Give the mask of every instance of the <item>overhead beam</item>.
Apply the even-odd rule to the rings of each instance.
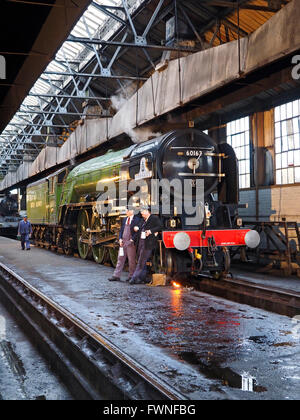
[[[189,47],[172,47],[168,46],[138,43],[121,42],[115,41],[109,41],[79,37],[72,36],[67,39],[68,42],[72,42],[86,44],[92,44],[106,46],[104,45],[113,46],[119,46],[129,48],[137,48],[154,49],[164,51],[187,52],[195,53],[201,50]]]
[[[231,8],[235,9],[239,8],[242,9],[258,11],[269,12],[277,12],[282,7],[278,8],[274,8],[267,6],[256,5],[250,4],[243,4],[239,5],[239,3],[235,1],[235,2],[224,1],[220,0],[205,0],[202,2],[210,6],[218,7]]]
[[[128,26],[126,21],[109,11],[109,9],[120,10],[124,13],[124,9],[120,7],[116,7],[100,5],[97,3],[93,1],[92,4],[92,6],[96,8],[108,16],[117,21],[125,26]]]
[[[101,100],[106,101],[110,100],[110,98],[102,97],[84,96],[71,95],[67,95],[63,94],[64,95],[52,94],[39,94],[29,93],[28,96],[37,97],[56,98],[68,99],[95,100]]]
[[[37,137],[57,137],[63,135],[61,134],[50,134],[32,133],[8,133],[7,135],[5,134],[0,134],[0,137],[5,137],[3,138],[12,137],[22,136]]]
[[[145,81],[148,79],[147,78],[122,75],[114,75],[94,73],[91,74],[87,73],[80,73],[66,72],[50,71],[46,71],[42,74],[51,75],[55,75],[75,77],[92,78],[117,79],[116,80],[120,79],[121,80],[140,80]]]
[[[21,115],[24,114],[40,114],[45,115],[43,114],[58,115],[77,116],[79,115],[91,117],[101,117],[101,115],[100,114],[94,115],[96,114],[88,114],[71,112],[65,111],[67,112],[57,111],[58,112],[50,111],[34,111],[36,110],[29,111],[25,111],[21,110],[17,113]]]
[[[70,126],[68,125],[57,125],[43,124],[39,124],[29,123],[31,122],[25,123],[24,121],[24,124],[15,123],[11,123],[8,125],[16,126],[25,127],[23,126],[36,127],[42,127],[59,128],[70,128]]]
[[[45,6],[50,8],[55,7],[62,8],[64,8],[68,7],[64,4],[55,4],[43,2],[30,1],[22,0],[5,0],[11,3],[17,3],[29,5],[34,6]],[[74,3],[72,6],[68,6],[69,9],[71,7],[74,8],[77,6]]]

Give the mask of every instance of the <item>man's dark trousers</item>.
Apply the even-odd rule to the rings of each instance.
[[[114,272],[114,277],[120,278],[122,272],[127,259],[128,257],[129,269],[129,277],[131,278],[136,268],[136,250],[135,245],[132,239],[131,226],[129,222],[129,218],[127,218],[126,223],[122,229],[122,235],[121,239],[123,240],[123,251],[124,255],[120,257],[120,250],[119,253],[118,260],[116,268]]]
[[[131,283],[140,283],[145,281],[147,272],[146,267],[147,262],[149,258],[150,258],[152,254],[152,250],[150,248],[150,250],[145,248],[145,240],[141,239],[140,240],[139,245],[139,249],[138,253],[139,257],[138,258],[138,262],[133,276],[131,280]]]
[[[30,249],[30,243],[29,234],[21,234],[21,246],[24,251],[26,245],[26,249]]]
[[[155,234],[162,230],[163,226],[158,216],[154,215],[150,215],[141,227],[141,232],[151,231],[150,235],[143,240],[140,234],[138,253],[138,261],[136,269],[129,284],[142,283],[145,279],[147,273],[147,269],[146,265],[148,261],[156,247],[157,243],[157,238]]]

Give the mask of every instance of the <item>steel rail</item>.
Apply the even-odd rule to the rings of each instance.
[[[293,317],[300,314],[300,293],[295,291],[291,291],[277,287],[270,286],[244,280],[237,277],[226,277],[216,280],[213,277],[205,275],[200,275],[198,281],[193,281],[192,283],[196,290],[207,293],[219,296],[239,303],[246,304],[286,316]]]
[[[106,338],[31,285],[23,278],[2,263],[0,263],[0,291],[9,302],[9,306],[21,317],[24,324],[32,330],[37,345],[41,347],[41,351],[47,351],[47,356],[51,355],[52,363],[58,366],[66,385],[72,388],[75,395],[78,399],[84,399],[161,400],[187,400],[187,397],[169,385],[122,351]]]

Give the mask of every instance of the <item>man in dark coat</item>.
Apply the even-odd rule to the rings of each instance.
[[[139,238],[139,242],[138,253],[139,253],[137,266],[129,283],[132,284],[136,284],[145,282],[146,264],[148,260],[151,256],[154,249],[156,248],[158,239],[157,237],[159,232],[161,231],[163,227],[160,219],[157,215],[152,215],[148,209],[143,209],[141,212],[144,222],[139,230],[140,233]]]
[[[22,237],[21,238],[21,246],[24,251],[26,245],[26,250],[30,250],[30,238],[32,233],[32,229],[31,224],[28,220],[26,215],[23,219],[24,220],[20,221],[18,229],[18,236]]]
[[[112,277],[107,280],[112,281],[119,281],[122,272],[127,259],[128,257],[129,271],[129,277],[126,281],[130,280],[136,267],[136,249],[138,238],[138,232],[143,220],[140,216],[134,215],[133,210],[127,210],[127,217],[123,219],[119,235],[119,242],[120,246],[117,265],[115,269],[114,273]]]

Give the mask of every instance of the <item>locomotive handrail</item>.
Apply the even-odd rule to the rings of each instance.
[[[178,173],[179,176],[191,176],[208,177],[225,177],[225,174],[207,173]]]

